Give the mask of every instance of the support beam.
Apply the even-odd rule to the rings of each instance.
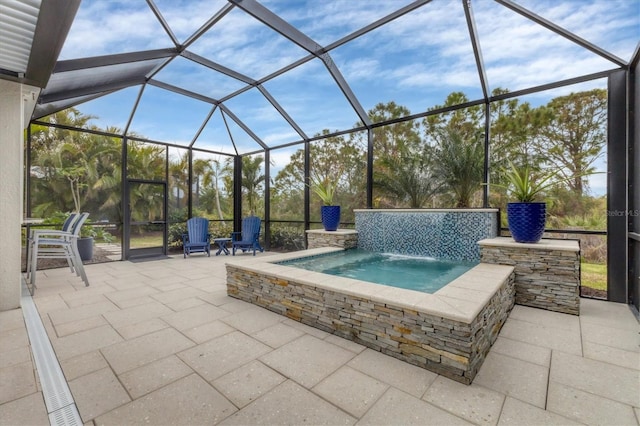
[[[242,214],[242,156],[236,155],[234,158],[234,169],[233,174],[234,178],[233,183],[234,192],[233,197],[233,216],[234,220],[233,225],[233,232],[241,232]]]
[[[264,182],[265,187],[264,194],[264,224],[265,228],[264,233],[264,241],[265,245],[264,247],[267,251],[270,250],[271,244],[271,212],[270,206],[271,188],[270,181],[271,183],[270,173],[271,175],[270,165],[271,161],[270,154],[271,151],[267,149],[264,153],[264,173],[265,177]]]
[[[367,204],[366,209],[373,209],[373,179],[374,153],[374,134],[373,129],[368,129],[367,134],[367,168],[366,187],[367,195],[366,193]]]
[[[627,101],[627,108],[629,120],[629,129],[628,150],[629,166],[627,182],[629,190],[629,209],[633,212],[640,212],[640,45],[638,45],[631,61],[629,73],[629,95]],[[636,316],[639,317],[640,305],[640,215],[632,215],[627,248],[629,252],[629,269],[628,273],[629,291],[629,302],[634,306]]]
[[[97,56],[86,58],[59,61],[54,68],[54,73],[58,73],[84,69],[104,67],[129,63],[135,63],[153,60],[157,59],[170,58],[177,56],[178,52],[176,48],[168,48],[164,49],[150,50],[126,53]]]
[[[310,177],[310,144],[308,141],[304,143],[304,161],[303,165],[304,181],[304,188],[303,192],[304,196],[304,229],[306,230],[310,229],[310,186],[311,182]],[[305,237],[305,246],[306,248],[307,242]]]
[[[490,176],[490,138],[491,120],[490,116],[491,112],[491,106],[488,102],[485,104],[484,147],[484,167],[483,171],[484,175],[483,182],[483,205],[484,209],[489,207],[489,198],[490,190],[489,192]]]
[[[622,70],[610,75],[608,83],[608,137],[607,160],[608,167],[607,226],[607,250],[608,300],[616,302],[628,303],[628,250],[625,249],[628,243],[628,223],[630,219],[629,215],[627,177],[628,160],[627,131],[628,126],[626,106],[627,90],[627,72]]]
[[[488,80],[485,69],[478,36],[475,20],[474,18],[470,0],[462,0],[466,19],[473,50],[476,64],[483,93],[483,96],[486,101],[489,97],[489,89]]]
[[[269,147],[246,125],[232,112],[223,104],[220,104],[219,106],[221,110],[225,112],[237,125],[241,128],[265,150]]]
[[[288,39],[308,52],[316,56],[322,60],[333,78],[365,126],[369,127],[371,123],[366,113],[328,53],[326,53],[326,49],[290,24],[254,0],[229,0],[247,13]]]
[[[600,48],[576,35],[560,26],[549,21],[521,6],[509,0],[495,0],[500,4],[544,27],[579,45],[608,60],[622,67],[627,67],[627,62],[605,50]]]

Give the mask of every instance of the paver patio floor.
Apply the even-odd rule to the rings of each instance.
[[[356,344],[226,296],[225,256],[209,257],[193,255],[188,259],[178,257],[142,263],[116,262],[85,267],[92,285],[88,288],[66,269],[40,271],[34,300],[84,424],[187,424],[291,424],[496,425],[585,424],[640,425],[640,340],[638,322],[626,305],[583,299],[580,318],[516,305],[472,385],[466,386]],[[49,420],[21,309],[0,313],[0,425],[47,425]],[[239,255],[249,263],[254,256]]]

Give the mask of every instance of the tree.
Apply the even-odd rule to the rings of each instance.
[[[129,141],[127,148],[127,169],[128,173],[131,178],[151,180],[162,179],[165,174],[166,148],[156,145],[133,141]],[[158,185],[145,185],[135,185],[131,188],[130,199],[131,204],[130,209],[131,216],[134,220],[145,221],[145,220],[152,221],[157,217],[161,217],[164,194],[157,192]]]
[[[482,187],[484,167],[484,145],[482,141],[484,130],[484,112],[480,106],[472,106],[425,117],[423,121],[425,132],[425,138],[433,148],[433,164],[435,175],[439,177],[443,190],[448,191],[448,195],[452,197],[453,204],[458,208],[471,207],[473,195]],[[452,92],[446,99],[444,105],[433,107],[434,110],[461,104],[468,102],[467,96],[460,92]]]
[[[462,138],[467,140],[472,138],[476,138],[478,134],[483,132],[484,126],[484,112],[481,106],[470,106],[472,107],[463,108],[428,116],[423,121],[426,139],[430,141],[430,136],[439,130],[446,127],[455,130]],[[456,106],[470,101],[465,94],[461,92],[452,92],[447,97],[443,105],[437,105],[429,109],[429,111]]]
[[[208,165],[204,170],[206,170],[202,177],[202,184],[199,196],[199,206],[206,206],[207,211],[215,211],[219,220],[224,220],[224,214],[222,206],[221,190],[221,186],[225,181],[226,178],[232,178],[233,172],[231,160],[228,156],[224,161],[219,158],[210,159],[206,161]]]
[[[184,199],[184,206],[186,206],[188,201],[189,187],[188,183],[189,173],[189,155],[186,150],[176,158],[172,158],[169,163],[169,195],[170,199],[175,198],[175,207],[178,211],[181,207],[181,200]]]
[[[498,172],[501,168],[505,167],[509,161],[519,166],[527,165],[536,169],[546,161],[541,157],[535,148],[534,137],[539,133],[540,129],[551,117],[551,111],[544,107],[534,108],[527,102],[521,104],[517,98],[495,102],[491,104],[491,119],[490,140],[491,144],[490,157],[494,178],[499,178]],[[499,88],[491,92],[494,97],[508,92],[508,90]]]
[[[32,141],[33,156],[32,169],[35,175],[42,178],[37,186],[47,200],[43,202],[37,202],[33,209],[36,214],[48,215],[56,211],[72,210],[78,212],[84,210],[87,204],[92,201],[97,202],[101,197],[96,189],[100,189],[102,176],[108,175],[113,176],[120,173],[116,170],[120,153],[118,144],[111,138],[82,131],[94,117],[83,114],[72,108],[47,117],[50,122],[67,126],[77,127],[78,131],[54,127],[34,126]],[[69,209],[69,201],[73,207]]]
[[[429,183],[423,181],[423,177],[428,176],[428,164],[423,161],[426,147],[420,136],[420,121],[401,121],[400,122],[379,127],[373,128],[374,164],[373,184],[375,191],[376,205],[389,205],[395,207],[402,207],[426,203],[425,194],[430,192]],[[380,103],[367,112],[370,119],[374,123],[406,117],[411,114],[409,109],[392,101],[385,104]],[[363,135],[357,135],[353,137],[360,143],[360,151],[363,165],[366,151],[366,144]],[[363,169],[361,176],[359,190],[361,194],[365,194],[366,181],[364,179],[365,174]]]
[[[387,195],[396,199],[396,204],[413,208],[424,208],[438,191],[440,185],[433,172],[429,151],[425,150],[421,156],[392,156],[384,157],[381,161],[381,166],[374,175],[374,185]]]
[[[484,169],[484,148],[478,133],[475,138],[465,138],[464,133],[450,127],[438,130],[433,136],[437,142],[434,152],[434,165],[436,173],[440,178],[444,187],[454,194],[454,203],[457,208],[471,207],[472,195],[481,188]]]
[[[566,181],[570,189],[578,196],[582,196],[585,190],[586,184],[585,176],[595,171],[594,163],[604,154],[603,148],[606,142],[607,94],[604,89],[595,89],[590,91],[574,93],[553,99],[546,105],[552,114],[549,120],[541,127],[539,136],[535,138],[535,147],[539,155],[543,156],[550,164],[558,169],[560,174]]]
[[[374,148],[374,157],[381,158],[396,155],[403,152],[411,151],[415,151],[417,146],[421,144],[419,129],[419,123],[416,121],[402,121],[402,122],[374,128],[373,132]],[[411,110],[392,101],[385,104],[381,103],[377,104],[374,108],[368,111],[368,115],[371,121],[375,123],[405,117],[409,115]]]
[[[262,165],[264,161],[264,157],[257,155],[252,157],[246,156],[242,158],[242,188],[246,191],[244,195],[246,195],[248,206],[251,213],[255,214],[259,196],[263,188],[262,185],[265,179],[265,175],[261,173],[262,171]]]
[[[202,190],[212,182],[212,173],[213,173],[211,161],[203,158],[197,158],[192,160],[193,180],[192,186],[193,188],[193,205],[200,205],[199,201]]]

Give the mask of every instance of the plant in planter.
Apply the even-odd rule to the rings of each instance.
[[[324,205],[321,208],[321,218],[325,231],[336,231],[340,222],[340,205],[333,205],[333,202],[337,183],[326,176],[324,179],[317,178],[313,178],[310,187],[322,201]]]
[[[507,216],[509,229],[515,241],[522,243],[536,243],[541,239],[544,232],[546,221],[546,203],[535,201],[542,192],[556,184],[554,178],[558,172],[547,172],[535,176],[528,165],[518,168],[512,162],[504,173],[508,184],[504,185],[495,184],[496,186],[504,188],[518,201],[507,203]]]
[[[84,224],[81,229],[79,237],[77,243],[78,251],[82,260],[85,261],[91,260],[93,257],[93,246],[94,240],[96,233],[92,225]]]
[[[77,244],[78,244],[78,249],[80,256],[83,261],[91,260],[93,257],[93,251],[94,241],[97,240],[103,241],[108,243],[112,241],[113,237],[109,232],[105,231],[103,227],[96,226],[88,219],[83,225],[81,229]]]

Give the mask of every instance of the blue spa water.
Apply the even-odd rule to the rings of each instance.
[[[345,277],[407,289],[431,293],[435,292],[476,265],[478,263],[440,260],[433,258],[371,252],[359,249],[351,249],[346,251],[279,262],[279,264],[297,267],[313,271]]]

